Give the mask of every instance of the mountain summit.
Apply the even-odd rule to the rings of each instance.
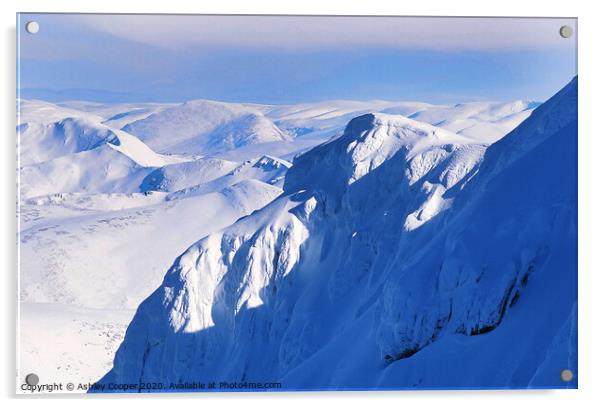
[[[114,360],[114,367],[100,383],[212,381],[281,382],[284,389],[410,388],[515,386],[546,387],[552,383],[551,373],[576,366],[576,327],[576,110],[573,106],[577,90],[576,78],[507,136],[489,147],[442,129],[399,116],[368,114],[350,120],[343,135],[298,156],[284,178],[284,193],[263,208],[198,241],[175,260],[160,287],[140,305]],[[465,374],[456,373],[460,363]]]

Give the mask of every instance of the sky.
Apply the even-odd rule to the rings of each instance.
[[[456,103],[481,100],[509,101],[516,100],[545,101],[576,75],[577,34],[566,40],[559,35],[559,27],[567,24],[576,30],[576,19],[509,18],[361,17],[132,15],[65,14],[20,14],[17,18],[19,96],[51,101],[84,100],[103,102],[177,102],[198,99],[274,104],[284,104],[337,99],[419,101],[434,103]],[[41,30],[35,34],[28,34],[24,28],[27,21],[38,21]]]

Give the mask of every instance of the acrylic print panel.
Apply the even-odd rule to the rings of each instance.
[[[576,19],[499,18],[19,14],[18,19],[18,231],[19,253],[17,392],[138,392],[577,388],[577,124]],[[37,32],[27,32],[28,22],[37,22]]]

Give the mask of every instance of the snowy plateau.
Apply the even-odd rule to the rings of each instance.
[[[475,102],[452,105],[381,101],[329,101],[291,105],[267,105],[196,100],[180,103],[103,104],[79,101],[57,103],[18,100],[19,338],[19,372],[35,372],[43,382],[95,383],[94,391],[112,383],[185,383],[234,382],[281,383],[281,390],[484,388],[575,388],[578,380],[560,381],[563,368],[577,372],[577,82],[576,78],[546,102]]]

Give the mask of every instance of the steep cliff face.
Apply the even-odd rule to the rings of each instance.
[[[577,105],[576,80],[534,112],[532,117],[504,138],[488,148],[479,171],[451,212],[448,222],[424,248],[424,255],[413,256],[411,261],[399,261],[398,283],[391,282],[384,291],[381,311],[380,342],[386,357],[392,360],[410,355],[435,340],[442,333],[454,332],[470,336],[489,332],[500,324],[505,314],[518,300],[533,275],[551,273],[546,278],[560,279],[551,275],[556,269],[551,258],[568,263],[564,272],[575,280],[566,282],[570,286],[576,282],[575,244],[576,238],[576,163]],[[568,286],[558,286],[557,292],[568,290]],[[414,320],[403,315],[420,316]],[[566,312],[573,306],[567,303]]]
[[[283,387],[293,389],[437,386],[483,386],[488,382],[476,380],[480,374],[497,378],[491,385],[550,386],[547,367],[559,362],[565,368],[576,360],[563,344],[574,342],[576,264],[576,79],[510,134],[487,149],[468,138],[399,116],[368,114],[352,120],[341,137],[317,147],[295,159],[284,180],[284,193],[265,207],[193,245],[173,263],[161,286],[140,306],[115,359],[114,367],[101,382],[261,381],[282,382]],[[460,354],[475,370],[462,378],[446,367]],[[496,365],[496,353],[486,353],[489,364],[479,366],[479,352],[487,348],[510,360]],[[552,307],[557,313],[554,318],[532,312]],[[507,352],[518,337],[524,339],[514,355]]]

